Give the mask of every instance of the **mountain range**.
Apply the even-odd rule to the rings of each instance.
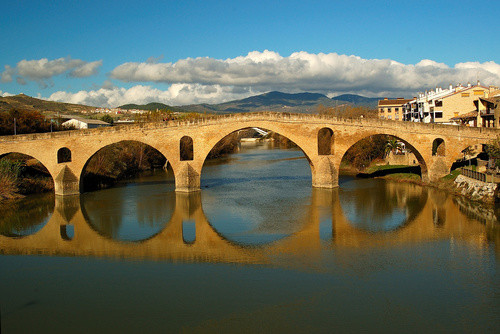
[[[242,99],[216,104],[194,104],[177,107],[173,107],[159,103],[152,103],[145,105],[124,105],[119,107],[125,109],[141,109],[145,110],[168,109],[175,111],[183,111],[205,113],[235,113],[259,111],[281,111],[301,113],[311,113],[316,112],[318,106],[322,105],[326,107],[335,107],[346,104],[376,108],[379,98],[370,98],[352,94],[345,94],[330,98],[322,94],[314,93],[297,93],[293,94],[274,91]]]
[[[146,110],[169,109],[173,111],[184,112],[215,113],[221,114],[247,112],[260,111],[282,111],[298,113],[313,113],[317,111],[318,106],[331,107],[335,107],[348,104],[351,105],[375,108],[380,98],[369,98],[358,95],[350,94],[345,94],[330,98],[322,94],[314,93],[297,93],[293,94],[274,91],[242,99],[216,104],[195,104],[180,106],[171,106],[158,102],[154,102],[144,105],[128,104],[118,107],[124,109],[139,109]],[[49,101],[31,97],[23,94],[12,96],[0,97],[0,111],[7,111],[13,109],[37,110],[47,115],[52,115],[57,113],[74,114],[78,114],[87,113],[93,111],[96,107],[83,105]]]

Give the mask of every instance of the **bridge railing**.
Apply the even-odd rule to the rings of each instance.
[[[447,132],[467,131],[471,135],[476,135],[481,134],[491,137],[496,136],[500,133],[500,129],[492,128],[456,126],[439,124],[427,124],[411,122],[398,122],[390,120],[384,120],[376,118],[344,118],[326,114],[313,114],[278,112],[262,111],[260,112],[238,113],[233,114],[213,115],[187,120],[173,120],[155,123],[141,123],[129,125],[121,125],[110,127],[104,127],[93,129],[76,130],[47,133],[25,134],[13,136],[0,136],[0,142],[25,141],[65,137],[72,136],[81,136],[97,134],[103,132],[114,132],[127,131],[135,129],[155,129],[167,127],[178,127],[203,125],[207,125],[226,121],[230,120],[235,121],[239,120],[243,121],[254,120],[266,120],[311,121],[324,121],[342,124],[351,124],[370,125],[387,128],[404,128],[412,130],[427,130],[440,131],[441,129]]]

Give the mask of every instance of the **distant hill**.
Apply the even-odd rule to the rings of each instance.
[[[236,100],[218,104],[199,104],[182,106],[182,108],[190,111],[199,112],[226,113],[235,113],[261,111],[276,111],[302,113],[310,113],[315,112],[318,105],[322,105],[328,107],[333,107],[346,102],[333,100],[322,94],[312,93],[300,93],[292,94],[273,91],[268,93],[253,96],[239,100]]]
[[[346,104],[364,106],[375,108],[380,98],[369,98],[358,95],[350,94],[339,95],[333,98],[329,98],[323,94],[313,93],[297,93],[293,94],[274,91],[267,93],[253,96],[239,100],[236,100],[218,104],[197,104],[181,106],[171,106],[158,102],[154,102],[143,105],[133,104],[128,104],[120,106],[119,108],[130,110],[131,109],[148,110],[167,109],[179,112],[217,113],[221,114],[263,111],[274,111],[298,113],[312,113],[317,112],[319,104],[325,107],[336,107]],[[82,105],[48,101],[31,97],[23,94],[6,97],[0,97],[0,111],[8,111],[14,108],[29,110],[37,110],[47,115],[52,115],[57,113],[66,114],[77,114],[86,113],[95,109],[95,107]]]
[[[332,100],[335,100],[344,102],[348,102],[352,104],[357,105],[371,107],[375,108],[378,104],[378,100],[384,99],[379,97],[371,98],[353,94],[344,94],[332,98]]]
[[[58,102],[50,101],[31,97],[24,94],[20,94],[14,96],[0,97],[0,111],[9,111],[12,109],[35,110],[47,115],[58,114],[56,113],[73,114],[79,114],[91,111],[96,108],[94,107],[82,105]]]
[[[137,109],[138,110],[148,110],[153,111],[158,110],[162,110],[166,109],[178,112],[185,112],[187,111],[182,108],[184,107],[170,106],[162,103],[156,102],[152,102],[144,105],[132,104],[127,104],[117,107],[119,108],[127,110]]]

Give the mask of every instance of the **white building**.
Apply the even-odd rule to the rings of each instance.
[[[67,127],[73,127],[77,129],[88,129],[101,127],[108,126],[112,125],[108,123],[100,120],[87,119],[81,118],[73,118],[69,120],[62,123],[62,126]]]

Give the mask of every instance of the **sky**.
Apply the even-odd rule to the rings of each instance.
[[[17,0],[3,2],[0,23],[0,96],[23,94],[51,100],[114,108],[127,103],[161,102],[172,106],[199,103],[219,103],[272,91],[321,93],[331,97],[347,92],[372,97],[411,97],[424,90],[480,81],[482,85],[500,85],[500,45],[496,28],[500,11],[500,1],[348,1],[236,1],[147,1],[80,1],[45,1]]]

